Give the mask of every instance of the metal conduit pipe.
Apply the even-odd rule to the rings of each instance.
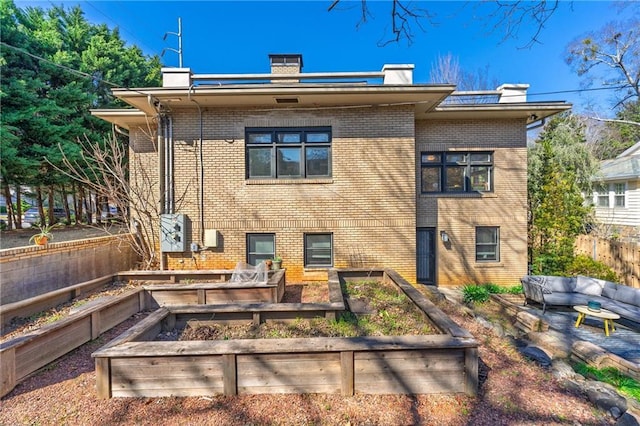
[[[158,162],[159,184],[160,185],[159,192],[160,198],[158,208],[162,209],[160,213],[164,213],[163,208],[165,204],[165,175],[166,175],[164,166],[165,164],[164,153],[165,149],[164,138],[164,122],[163,117],[158,106],[160,102],[153,102],[154,99],[150,94],[147,99],[149,105],[153,107],[158,113],[157,118],[158,118],[157,125],[157,142]],[[165,257],[161,251],[159,254],[160,266],[160,270],[166,270],[166,264]]]
[[[162,154],[163,162],[162,166],[163,174],[163,191],[162,196],[163,204],[161,214],[168,213],[168,198],[167,193],[168,189],[167,174],[167,141],[166,130],[167,132],[166,120],[164,116],[161,116],[162,124],[162,135],[163,141],[162,145],[163,149]]]
[[[168,166],[168,180],[169,186],[168,190],[169,194],[169,209],[168,213],[172,214],[175,213],[175,189],[174,185],[175,181],[174,176],[174,149],[173,126],[173,119],[170,114],[168,122],[168,153],[169,157]]]
[[[204,176],[203,153],[203,112],[198,102],[191,98],[191,92],[194,87],[193,83],[189,88],[188,95],[188,99],[196,105],[199,113],[199,140],[198,144],[199,148],[199,229],[199,244],[203,247],[204,241]]]

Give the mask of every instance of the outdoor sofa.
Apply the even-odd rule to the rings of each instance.
[[[623,318],[640,323],[640,289],[599,279],[584,276],[570,277],[527,275],[521,279],[526,299],[525,303],[531,301],[542,304],[544,313],[547,306],[564,306],[587,305],[591,300],[601,303],[602,308],[609,310],[619,315]]]

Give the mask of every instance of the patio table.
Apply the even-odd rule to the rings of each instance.
[[[590,316],[603,319],[603,324],[606,337],[609,336],[609,327],[613,333],[614,330],[615,332],[615,328],[613,320],[619,319],[621,317],[615,313],[605,309],[601,309],[597,311],[591,309],[586,305],[577,305],[572,308],[577,311],[578,315],[575,326],[576,328],[580,326],[585,320],[586,316]]]

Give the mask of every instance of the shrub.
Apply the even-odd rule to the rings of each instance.
[[[463,287],[463,301],[466,303],[483,303],[489,300],[490,294],[522,294],[523,292],[522,285],[518,285],[510,287],[499,286],[499,285],[492,283],[487,283],[482,285],[470,284]]]
[[[568,276],[575,276],[580,275],[587,276],[613,282],[619,281],[619,278],[613,270],[603,263],[592,259],[591,257],[583,255],[577,255],[568,266],[566,272]]]
[[[464,303],[483,303],[489,300],[489,291],[487,287],[473,284],[471,285],[467,285],[463,287],[463,299]]]

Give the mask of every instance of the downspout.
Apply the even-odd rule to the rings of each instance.
[[[200,229],[199,242],[202,247],[204,243],[204,176],[203,153],[203,115],[202,110],[198,102],[191,98],[191,93],[194,88],[193,83],[189,88],[188,99],[197,106],[199,114],[199,143],[198,141],[199,149],[199,223]]]
[[[169,115],[168,120],[168,174],[168,199],[169,197],[168,213],[173,214],[175,213],[175,203],[174,172],[174,149],[173,126],[173,119],[171,115]]]
[[[159,194],[160,198],[159,203],[160,214],[165,213],[166,203],[166,193],[165,195],[166,185],[165,154],[164,128],[164,118],[157,104],[153,102],[153,97],[148,94],[148,104],[156,110],[158,115],[157,128],[158,170],[159,176],[158,180],[159,184]],[[166,270],[166,262],[164,254],[160,251],[159,255],[160,265],[160,270]]]

